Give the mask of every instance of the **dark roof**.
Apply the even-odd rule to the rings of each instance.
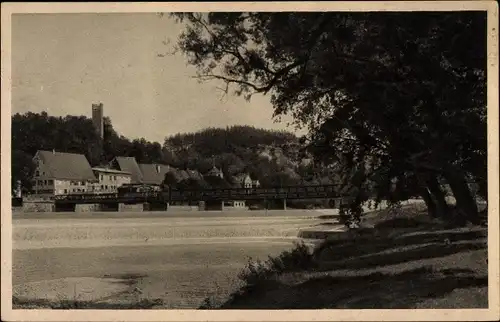
[[[50,151],[38,151],[35,157],[37,156],[42,160],[45,165],[47,170],[46,177],[50,177],[55,179],[78,180],[97,180],[88,161],[84,155],[80,154],[67,153]]]
[[[165,175],[165,174],[169,172],[169,166],[160,164],[139,164],[139,167],[142,174],[142,177],[143,183],[148,184],[160,184],[164,181]]]
[[[142,183],[143,179],[143,177],[140,169],[134,157],[115,157],[115,159],[111,162],[116,161],[119,170],[127,172],[131,174],[131,183]]]
[[[99,172],[112,173],[121,174],[130,175],[130,173],[125,171],[121,171],[119,170],[102,167],[93,167],[92,170]]]
[[[189,177],[189,178],[197,180],[202,180],[203,178],[203,177],[200,172],[199,172],[196,170],[188,170],[186,171]]]
[[[190,178],[190,177],[187,171],[185,170],[178,169],[178,170],[176,174],[180,179],[180,181],[185,180]]]
[[[171,167],[167,173],[172,173],[174,176],[176,180],[176,182],[180,182],[182,179],[180,172],[178,169],[174,168]]]
[[[223,172],[214,166],[213,168],[206,173],[206,176],[220,176],[222,173]]]

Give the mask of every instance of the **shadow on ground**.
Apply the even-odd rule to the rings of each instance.
[[[215,307],[221,309],[404,309],[419,308],[422,303],[436,309],[457,308],[487,308],[487,288],[488,284],[486,244],[487,228],[473,228],[447,229],[430,225],[415,225],[411,219],[406,227],[399,218],[397,224],[389,221],[372,230],[378,232],[341,240],[327,241],[316,248],[312,255],[302,257],[307,264],[307,269],[267,274],[265,278],[255,283],[247,285],[231,295],[227,301]],[[399,234],[386,234],[383,230],[393,231],[395,227],[410,228]]]
[[[242,290],[241,294],[234,294],[232,298],[219,308],[224,309],[394,309],[413,308],[420,302],[428,298],[437,298],[445,296],[455,290],[487,286],[487,277],[475,277],[472,270],[462,269],[452,269],[435,271],[428,267],[424,267],[395,274],[387,274],[377,273],[348,277],[337,277],[327,276],[312,278],[303,282],[293,285],[281,283],[274,281],[271,290],[267,287],[261,289],[257,286]]]
[[[410,235],[405,235],[393,238],[378,238],[368,237],[350,240],[326,242],[319,246],[315,251],[315,255],[320,269],[348,268],[352,269],[371,268],[381,266],[397,264],[405,262],[427,258],[434,258],[446,256],[460,252],[474,250],[478,250],[486,248],[486,230],[479,230],[477,231],[444,231],[417,233]]]

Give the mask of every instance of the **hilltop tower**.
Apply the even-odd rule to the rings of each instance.
[[[101,139],[102,140],[104,136],[104,131],[103,110],[103,106],[102,102],[97,104],[92,104],[92,120],[96,129],[97,133]]]

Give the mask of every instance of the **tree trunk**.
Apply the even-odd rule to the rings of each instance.
[[[486,201],[488,200],[488,196],[487,181],[485,180],[483,180],[478,183],[478,190],[477,194],[484,200]]]
[[[471,193],[469,188],[465,179],[465,175],[460,171],[451,166],[446,169],[445,178],[450,185],[454,196],[456,200],[456,204],[459,215],[462,216],[473,224],[478,224],[480,223],[478,211],[477,204]]]
[[[437,212],[436,205],[431,195],[426,187],[420,189],[420,194],[424,201],[426,205],[429,215],[433,218],[437,218],[438,216]]]
[[[450,218],[449,208],[446,202],[445,195],[441,189],[438,181],[435,176],[431,175],[427,177],[426,183],[427,181],[427,186],[436,204],[436,212],[438,217],[442,218],[446,220]]]

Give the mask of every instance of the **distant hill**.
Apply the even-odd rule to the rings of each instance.
[[[195,133],[184,133],[165,138],[164,148],[170,153],[168,163],[176,168],[195,169],[203,173],[215,166],[221,169],[227,178],[242,173],[248,173],[254,180],[258,180],[265,186],[273,186],[302,183],[304,178],[299,174],[302,157],[299,140],[294,134],[284,131],[276,131],[256,128],[249,126],[234,126],[225,128],[208,128]]]

